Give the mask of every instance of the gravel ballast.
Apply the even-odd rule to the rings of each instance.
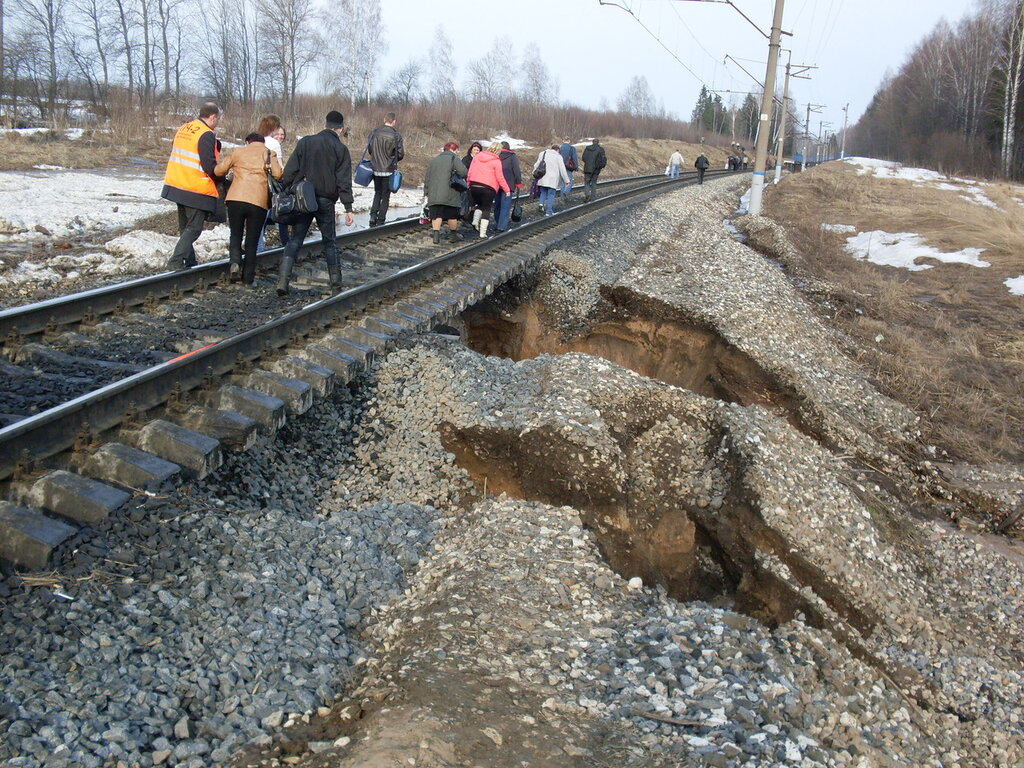
[[[480,355],[445,336],[417,336],[376,361],[370,371],[244,454],[232,454],[217,474],[167,495],[147,497],[62,548],[52,577],[0,582],[0,760],[14,766],[225,765],[245,744],[253,764],[278,765],[280,732],[336,717],[335,698],[358,703],[365,716],[341,733],[324,729],[289,761],[345,768],[375,764],[593,766],[932,766],[1015,765],[1024,762],[1020,731],[1024,577],[1018,559],[940,521],[916,518],[850,468],[850,456],[883,458],[914,437],[913,414],[880,394],[839,351],[841,344],[774,267],[728,236],[721,219],[736,207],[737,183],[722,181],[661,196],[628,216],[618,215],[547,255],[529,288],[543,315],[566,337],[586,333],[595,316],[648,317],[709,327],[795,396],[797,416],[705,397],[581,353],[514,361]],[[704,599],[684,599],[687,573],[717,585]],[[681,562],[690,564],[659,584],[658,574]]]

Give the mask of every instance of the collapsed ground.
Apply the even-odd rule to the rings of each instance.
[[[864,369],[846,356],[850,344],[773,263],[729,237],[721,223],[736,209],[738,183],[725,180],[663,196],[641,210],[620,214],[547,256],[536,274],[467,312],[460,329],[465,345],[443,335],[414,339],[381,360],[365,378],[254,456],[240,456],[208,482],[156,500],[71,547],[54,578],[75,603],[54,596],[52,580],[32,590],[9,579],[3,621],[17,629],[21,660],[4,651],[4,691],[35,691],[4,706],[8,743],[28,757],[17,765],[97,764],[96,757],[183,765],[300,763],[311,766],[504,765],[1009,765],[1021,762],[1020,609],[1020,555],[1004,542],[958,530],[935,512],[936,475],[921,461],[918,413],[877,391]],[[101,689],[109,699],[85,712],[66,701],[59,686],[78,665],[96,671],[72,683],[75,696]],[[128,699],[147,714],[117,713]],[[132,556],[139,538],[155,555]]]

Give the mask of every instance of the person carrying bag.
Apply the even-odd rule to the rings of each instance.
[[[232,171],[233,179],[226,196],[226,212],[230,230],[229,253],[229,276],[232,281],[241,280],[246,286],[254,282],[258,241],[264,225],[275,179],[280,179],[283,172],[276,155],[266,148],[262,134],[252,133],[246,137],[246,144],[218,162],[215,171],[219,177]]]

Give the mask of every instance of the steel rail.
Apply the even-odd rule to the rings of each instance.
[[[24,456],[38,461],[70,448],[83,430],[95,435],[122,424],[128,412],[144,412],[164,404],[173,392],[186,392],[203,385],[209,378],[224,375],[241,364],[274,354],[282,347],[301,342],[304,337],[315,336],[360,310],[391,298],[411,288],[477,260],[483,254],[518,244],[561,224],[592,214],[613,205],[642,202],[662,192],[665,187],[682,185],[681,179],[664,180],[608,195],[586,205],[575,206],[490,239],[484,239],[411,266],[390,275],[308,304],[269,322],[108,385],[0,430],[0,480],[11,476]]]
[[[162,299],[177,291],[182,293],[204,288],[217,282],[228,272],[229,259],[221,259],[188,269],[161,273],[34,303],[0,310],[0,341],[12,334],[27,336],[44,332],[48,328],[58,327],[79,322],[89,315],[99,316],[141,305],[150,297]],[[379,227],[344,233],[336,238],[339,250],[353,247],[413,231],[419,226],[418,217],[414,216],[392,222]],[[261,252],[257,255],[257,266],[263,268],[277,266],[284,248],[279,247]],[[659,175],[611,179],[598,184],[605,186],[657,178]],[[321,239],[315,238],[304,243],[300,248],[299,255],[305,255],[320,247]]]

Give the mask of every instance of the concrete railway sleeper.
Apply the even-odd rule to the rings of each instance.
[[[261,255],[269,267],[252,288],[229,284],[224,262],[212,263],[193,270],[173,272],[0,312],[0,338],[6,360],[0,358],[0,428],[71,400],[156,363],[168,361],[257,326],[332,292],[322,259],[301,260],[293,275],[292,295],[278,298],[270,289],[277,251]],[[415,220],[399,222],[375,230],[350,233],[339,238],[345,284],[349,287],[378,280],[452,249],[435,245]],[[648,177],[610,181],[611,188],[622,189],[649,181]],[[211,284],[206,280],[181,284],[167,281],[195,280],[197,273],[207,272],[209,280],[218,268],[220,276]],[[525,206],[526,221],[540,217],[534,206]],[[304,246],[308,256],[319,248],[319,239]],[[153,288],[139,305],[140,284]]]
[[[422,332],[446,323],[531,265],[557,243],[623,206],[634,205],[689,181],[659,179],[525,225],[499,238],[477,241],[314,302],[238,334],[147,369],[0,430],[0,539],[0,558],[22,569],[44,568],[52,550],[74,533],[76,525],[99,521],[128,502],[133,491],[153,492],[188,478],[202,478],[220,466],[225,451],[247,450],[258,432],[275,433],[291,414],[300,414],[335,387],[346,383],[405,334]]]
[[[0,340],[15,335],[28,338],[45,334],[54,335],[66,327],[84,322],[93,324],[101,317],[168,300],[177,300],[190,293],[221,284],[228,278],[228,259],[220,259],[183,271],[167,272],[18,307],[0,310]],[[348,257],[351,266],[377,267],[387,272],[398,245],[408,254],[410,245],[418,244],[423,253],[437,254],[437,246],[427,246],[418,218],[411,217],[376,228],[345,233],[337,237],[339,252]],[[662,176],[640,176],[606,180],[598,185],[603,191],[645,184]],[[261,270],[276,270],[283,248],[275,248],[258,253],[257,268]],[[300,260],[320,251],[320,236],[314,236],[303,245],[299,253]],[[527,204],[524,208],[526,222],[536,216]],[[306,270],[309,277],[318,274],[318,270]],[[313,280],[326,285],[327,278]]]

